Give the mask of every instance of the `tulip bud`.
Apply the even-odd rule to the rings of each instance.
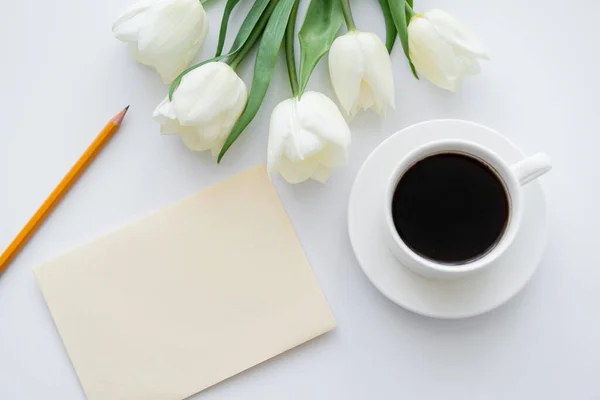
[[[352,119],[360,108],[365,110],[370,108],[385,117],[386,107],[394,108],[394,84],[391,60],[385,46],[376,34],[366,32],[352,31],[334,40],[329,52],[329,64],[330,78],[341,108]]]
[[[437,86],[452,91],[457,91],[460,87],[461,81],[466,77],[477,74],[480,70],[478,59],[488,59],[484,45],[469,30],[452,16],[441,10],[433,10],[420,14],[415,15],[411,20],[408,27],[409,49],[410,58],[419,74],[427,79]]]
[[[187,147],[195,151],[201,151],[210,149],[213,156],[217,156],[234,125],[246,106],[248,95],[247,89],[244,83],[230,66],[222,62],[212,62],[203,65],[184,75],[178,88],[174,93],[171,101],[166,97],[154,111],[153,118],[161,124],[161,134],[179,134]]]
[[[267,167],[270,175],[280,173],[283,178],[291,183],[299,183],[311,178],[320,182],[325,182],[331,174],[333,168],[345,166],[348,158],[347,149],[351,141],[350,131],[346,122],[335,104],[324,94],[309,91],[304,93],[300,99],[296,98],[287,99],[277,105],[272,113],[270,122],[267,161]]]
[[[116,38],[128,43],[133,57],[141,63],[155,68],[164,83],[170,83],[188,66],[200,50],[208,31],[208,17],[199,0],[141,0],[125,11],[113,25],[113,32]]]

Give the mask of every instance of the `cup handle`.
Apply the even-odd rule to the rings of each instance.
[[[511,168],[517,179],[522,186],[541,176],[551,170],[552,166],[549,156],[543,153],[538,153],[512,165]]]

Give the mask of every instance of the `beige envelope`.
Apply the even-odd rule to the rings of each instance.
[[[89,400],[180,400],[334,328],[335,321],[313,274],[288,218],[263,165],[240,174],[37,268],[36,274],[45,299],[85,392]]]

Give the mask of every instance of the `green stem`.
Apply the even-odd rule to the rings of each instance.
[[[242,48],[239,53],[238,53],[232,58],[226,61],[230,66],[233,70],[236,70],[239,65],[253,46],[257,38],[254,38],[251,36],[248,38],[253,40],[248,42]]]
[[[221,25],[219,33],[217,49],[215,55],[215,57],[222,55],[222,51],[225,43],[226,33],[227,33],[228,25],[231,13],[233,9],[239,2],[239,0],[228,0],[225,7],[221,21]],[[209,1],[207,0],[200,0],[203,1]]]
[[[405,8],[406,12],[410,15],[411,18],[415,16],[416,14],[416,13],[412,7],[410,6],[408,2],[405,3]],[[407,22],[409,22],[408,20]]]
[[[353,19],[350,7],[349,0],[341,0],[341,4],[344,17],[346,24],[347,27],[349,31],[357,31],[356,26]]]
[[[299,93],[298,77],[296,68],[294,47],[295,35],[295,27],[299,3],[299,0],[295,0],[286,29],[285,36],[285,51],[288,74],[293,97],[297,97]]]
[[[267,23],[273,11],[279,0],[271,0],[263,13],[257,23],[255,28],[248,37],[247,41],[245,42],[243,46],[237,54],[227,61],[231,68],[235,70],[243,60],[259,38],[262,34]]]

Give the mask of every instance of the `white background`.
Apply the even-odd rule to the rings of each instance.
[[[455,0],[415,0],[418,12],[438,6],[460,18],[488,45],[492,60],[484,64],[482,74],[466,82],[461,92],[454,95],[412,78],[398,44],[393,53],[396,84],[396,108],[384,122],[371,113],[362,113],[350,124],[353,134],[350,167],[337,172],[327,184],[308,183],[292,187],[278,179],[275,184],[336,317],[337,330],[226,381],[193,398],[212,399],[600,399],[600,249],[597,242],[600,223],[598,124],[600,83],[599,26],[600,3],[593,0],[570,2],[555,0]],[[150,114],[168,90],[154,73],[130,59],[125,45],[112,38],[111,24],[130,0],[8,1],[0,1],[0,124],[0,248],[4,249],[109,119],[125,105],[132,104],[124,126],[0,280],[0,400],[77,400],[85,398],[32,274],[34,266],[260,162],[264,162],[269,114],[273,107],[290,94],[282,56],[260,113],[218,167],[208,154],[189,153],[176,137],[160,136]],[[346,209],[351,184],[363,160],[383,140],[397,130],[423,120],[446,117],[473,120],[502,132],[528,153],[543,150],[553,157],[555,168],[543,181],[549,208],[550,239],[539,269],[526,289],[506,305],[486,315],[466,320],[440,321],[415,315],[386,300],[363,275],[352,253],[346,229]],[[354,0],[353,7],[358,27],[385,36],[377,0]],[[213,54],[224,0],[214,0],[207,7],[212,26],[200,59]],[[333,95],[327,79],[327,62],[323,59],[308,86]],[[243,0],[234,13],[231,28],[237,28],[251,0]],[[242,78],[251,83],[252,61],[242,64]]]

